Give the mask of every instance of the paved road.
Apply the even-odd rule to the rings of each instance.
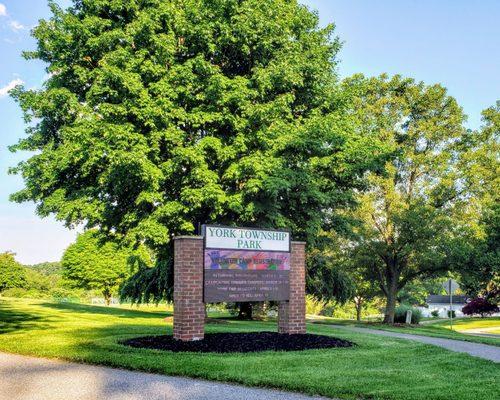
[[[453,351],[467,353],[473,356],[489,360],[500,363],[500,347],[496,346],[449,339],[432,337],[410,334],[387,331],[374,329],[340,325],[328,325],[337,328],[345,329],[361,333],[366,333],[404,339],[412,340],[423,343],[434,345]]]
[[[172,377],[110,368],[79,364],[0,353],[0,400],[163,400],[298,400],[319,400],[324,398],[308,396],[286,392],[262,389],[253,389],[241,386],[184,378]]]

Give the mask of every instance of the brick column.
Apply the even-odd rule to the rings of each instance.
[[[305,312],[305,242],[291,242],[291,249],[290,272],[290,294],[289,301],[280,302],[279,306],[278,323],[278,333],[301,334],[306,333]]]
[[[200,340],[204,338],[204,333],[205,311],[203,300],[203,238],[196,236],[182,236],[174,238],[174,310],[173,333],[176,340],[189,341]]]

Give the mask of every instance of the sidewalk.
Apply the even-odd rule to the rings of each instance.
[[[344,329],[356,332],[372,334],[403,339],[412,340],[423,343],[438,346],[453,351],[467,353],[473,356],[493,361],[500,364],[500,347],[489,345],[458,340],[449,339],[425,336],[387,331],[368,328],[363,328],[351,326],[337,325],[327,325],[339,329]]]

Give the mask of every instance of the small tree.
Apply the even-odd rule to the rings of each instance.
[[[486,315],[490,315],[500,311],[498,306],[489,302],[489,301],[483,298],[477,298],[472,300],[462,308],[462,312],[466,315],[480,315],[483,319]]]
[[[128,277],[135,272],[137,263],[152,264],[147,251],[143,246],[136,250],[120,246],[116,242],[103,241],[98,231],[90,230],[78,236],[76,242],[68,247],[64,254],[62,259],[63,271],[63,276],[67,279],[76,287],[101,291],[108,306],[112,295],[124,281]]]
[[[26,274],[25,270],[22,265],[18,263],[15,259],[15,254],[10,252],[0,253],[0,293],[7,289],[11,288],[15,288],[24,287],[26,284]]]

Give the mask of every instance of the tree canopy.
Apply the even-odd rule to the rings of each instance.
[[[457,204],[461,198],[459,174],[456,160],[460,150],[459,145],[466,132],[463,127],[464,115],[456,101],[446,93],[446,89],[439,85],[428,86],[397,75],[391,78],[384,75],[377,78],[366,78],[360,74],[345,81],[345,85],[358,93],[355,114],[359,120],[360,129],[375,133],[392,150],[393,158],[386,163],[382,173],[368,175],[368,189],[358,195],[359,206],[354,211],[354,217],[361,222],[356,229],[357,237],[353,244],[353,252],[366,271],[365,276],[376,282],[387,300],[384,322],[393,322],[398,292],[408,283],[417,278],[431,278],[450,269],[447,256],[450,243],[458,228]]]
[[[133,274],[137,268],[138,263],[151,264],[150,256],[145,248],[141,247],[137,250],[121,247],[116,243],[107,241],[94,229],[78,235],[76,242],[67,248],[62,258],[63,276],[76,287],[101,291],[107,304],[109,304],[111,296],[127,278]]]
[[[374,158],[380,154],[377,141],[355,130],[347,99],[339,88],[335,72],[336,56],[340,46],[332,25],[320,29],[317,15],[293,0],[117,0],[111,1],[74,0],[73,6],[64,11],[51,1],[52,18],[40,22],[33,32],[38,49],[24,53],[26,58],[47,62],[49,77],[41,90],[18,88],[13,91],[28,124],[27,135],[11,150],[36,152],[11,171],[23,175],[25,187],[11,197],[17,202],[35,201],[39,216],[53,214],[69,226],[81,223],[136,243],[144,243],[156,252],[157,269],[142,269],[128,287],[135,299],[171,296],[172,236],[195,233],[200,223],[215,223],[292,229],[294,239],[305,239],[312,245],[323,224],[341,229],[344,221],[338,209],[352,202],[354,189],[361,187],[365,171],[374,167]]]
[[[469,295],[474,296],[482,295],[496,303],[500,300],[500,162],[499,158],[500,150],[500,101],[493,106],[483,111],[483,125],[480,130],[470,132],[464,144],[466,148],[462,161],[462,166],[465,176],[465,184],[470,194],[469,207],[473,207],[479,217],[473,226],[475,235],[470,239],[462,242],[457,258],[457,268],[461,275],[461,285]]]
[[[26,272],[22,265],[15,260],[15,254],[9,252],[0,253],[0,293],[6,289],[24,287],[26,284]]]

